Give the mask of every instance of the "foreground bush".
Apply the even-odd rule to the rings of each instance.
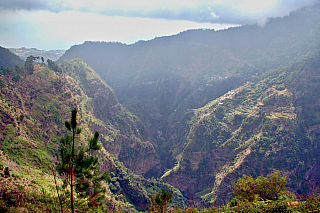
[[[304,201],[297,200],[295,196],[290,194],[285,187],[286,177],[279,172],[275,172],[265,177],[261,176],[255,179],[248,176],[242,176],[234,186],[234,198],[226,205],[219,207],[214,207],[206,209],[200,209],[196,207],[174,208],[170,207],[172,191],[163,190],[152,197],[150,212],[159,213],[169,212],[176,213],[239,213],[290,213],[306,213],[320,212],[320,191],[315,192]],[[0,178],[0,212],[60,212],[59,203],[58,199],[42,192],[30,194],[21,187],[19,187],[21,180],[15,177],[5,178]],[[93,212],[97,213],[102,212],[132,212],[134,211],[124,210],[123,211],[115,210],[111,211],[109,207],[113,204],[107,203],[98,207],[88,207],[84,208],[79,212]],[[63,204],[63,212],[70,212],[70,206]],[[267,188],[275,194],[266,192]]]
[[[275,201],[282,197],[288,196],[289,193],[286,189],[287,180],[286,179],[287,177],[282,175],[281,171],[275,171],[274,173],[270,174],[265,177],[261,176],[254,180],[251,176],[244,175],[243,177],[238,179],[237,183],[234,184],[233,194],[237,200],[244,200],[250,202],[261,200],[270,200]]]

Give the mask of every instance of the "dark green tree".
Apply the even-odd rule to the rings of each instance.
[[[21,79],[21,75],[19,74],[18,74],[14,75],[15,76],[11,79],[15,81],[19,81]]]
[[[35,57],[31,55],[29,56],[28,56],[25,62],[25,69],[29,74],[33,74],[34,68],[34,61],[35,61],[37,57]]]
[[[70,197],[71,203],[71,209],[73,213],[75,212],[74,191],[78,193],[78,197],[82,198],[87,197],[89,201],[88,205],[99,205],[99,202],[103,199],[104,195],[102,195],[105,189],[101,186],[102,182],[110,178],[109,174],[105,171],[102,175],[99,171],[98,159],[91,155],[93,151],[100,150],[101,146],[98,144],[99,140],[99,133],[95,131],[94,137],[89,139],[87,145],[80,145],[79,140],[79,136],[81,132],[81,128],[78,127],[77,118],[77,111],[75,107],[71,114],[71,120],[65,122],[65,127],[72,133],[61,139],[60,158],[60,164],[57,169],[62,176],[65,177],[64,183],[64,187],[70,186],[71,193]]]
[[[21,75],[22,73],[23,75],[23,68],[20,64],[16,64],[15,67],[15,71],[16,73]]]
[[[0,79],[0,90],[2,93],[2,88],[6,86],[6,82],[2,79]]]
[[[59,72],[60,71],[58,65],[55,64],[52,60],[48,59],[47,58],[48,67],[56,72]]]
[[[14,70],[7,66],[2,70],[4,71],[2,71],[4,75],[10,75],[14,74]]]

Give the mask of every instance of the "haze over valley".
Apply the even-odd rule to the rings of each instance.
[[[176,1],[166,4],[133,3],[119,9],[114,2],[106,11],[102,3],[76,5],[72,0],[65,3],[54,1],[41,3],[29,0],[27,5],[17,1],[13,4],[0,2],[0,15],[7,18],[7,24],[14,20],[14,14],[49,13],[42,17],[75,13],[97,14],[103,20],[111,18],[150,19],[176,26],[176,22],[184,23],[187,28],[170,34],[150,35],[146,32],[146,39],[121,38],[111,41],[98,31],[99,39],[74,37],[78,32],[94,31],[95,26],[84,28],[70,27],[69,39],[76,38],[69,48],[58,44],[61,38],[52,39],[57,32],[47,31],[51,36],[38,35],[37,42],[27,38],[24,45],[14,36],[2,41],[0,51],[1,74],[0,79],[0,148],[0,202],[5,212],[22,211],[56,212],[61,211],[126,212],[143,211],[166,212],[171,208],[173,212],[203,211],[208,212],[276,212],[280,209],[284,211],[310,212],[320,210],[320,198],[317,189],[320,185],[320,116],[320,2],[274,1],[260,4],[248,1],[236,5],[230,1],[207,3],[186,2],[184,6]],[[52,20],[52,28],[58,29]],[[176,10],[170,9],[176,3]],[[213,30],[214,25],[222,27]]]

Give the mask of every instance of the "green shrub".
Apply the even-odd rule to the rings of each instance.
[[[283,84],[277,84],[276,87],[276,89],[281,91],[284,90],[285,90],[285,85]]]
[[[172,202],[172,198],[173,194],[172,191],[167,191],[166,189],[162,188],[161,191],[152,197],[151,196],[151,201],[152,203],[149,211],[153,212],[154,211],[161,213],[167,212],[168,205]]]
[[[238,199],[247,201],[252,202],[259,200],[259,199],[264,200],[270,200],[274,201],[278,200],[281,196],[288,195],[288,192],[285,187],[287,183],[286,176],[283,176],[280,171],[275,171],[274,173],[270,174],[265,177],[261,176],[254,180],[251,176],[244,175],[243,177],[238,179],[238,181],[234,185],[233,195]]]

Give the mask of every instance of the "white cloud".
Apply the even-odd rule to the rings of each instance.
[[[202,2],[209,2],[211,1],[178,0],[157,0],[159,1],[151,0],[140,0],[138,1],[134,0],[130,1],[126,0],[110,0],[106,1],[96,0],[67,0],[63,2],[66,6],[75,8],[76,9],[89,6],[89,7],[99,9],[118,8],[120,7],[124,9],[136,9],[138,8],[153,9],[161,7],[163,8],[175,6],[184,7],[192,7]]]
[[[275,0],[261,1],[243,0],[244,1],[240,1],[235,8],[243,13],[252,13],[254,14],[268,11],[271,9],[275,8],[276,4],[277,6],[277,1]]]
[[[67,49],[72,45],[82,43],[87,40],[94,41],[117,41],[130,44],[140,40],[148,40],[162,36],[176,34],[182,31],[189,29],[208,28],[223,29],[234,25],[226,24],[198,23],[187,21],[174,21],[159,19],[156,20],[148,18],[134,18],[114,16],[112,17],[95,14],[73,11],[65,11],[58,14],[46,11],[30,12],[24,11],[12,16],[7,15],[7,35],[0,35],[1,42],[0,45],[7,47],[36,47],[42,49]],[[12,22],[20,23],[13,28]],[[0,24],[2,29],[4,24]]]
[[[160,0],[156,1],[148,0],[131,1],[123,0],[110,0],[106,1],[96,0],[18,0],[0,1],[0,45],[7,47],[16,47],[21,46],[43,48],[66,48],[76,43],[81,43],[87,40],[116,41],[132,43],[138,40],[146,40],[161,36],[175,34],[188,29],[203,28],[210,28],[219,29],[242,24],[264,23],[268,17],[286,15],[291,11],[318,0],[239,0]]]
[[[138,17],[145,18],[175,20],[184,20],[196,22],[229,23],[246,24],[256,22],[260,20],[264,20],[272,16],[284,16],[291,11],[308,4],[319,0],[240,0],[175,0],[130,0],[108,0],[106,1],[96,0],[11,0],[9,1],[0,1],[0,11],[9,10],[30,10],[49,11],[58,13],[65,11],[78,11],[109,16]],[[211,7],[211,11],[206,9]]]
[[[216,18],[214,19],[221,17],[218,15],[213,11],[212,11],[211,7],[208,7],[208,9],[209,9],[211,13],[210,13],[213,18]]]

